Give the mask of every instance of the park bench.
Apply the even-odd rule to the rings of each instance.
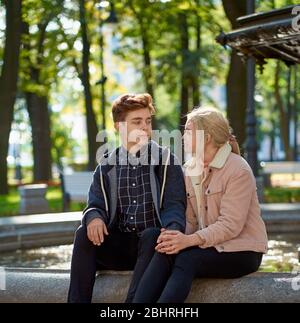
[[[81,202],[83,203],[87,201],[87,197],[88,191],[92,181],[93,172],[76,172],[69,174],[65,174],[61,173],[61,184],[63,195],[63,211],[70,211],[70,204],[72,201],[77,202]]]
[[[278,162],[261,162],[262,171],[262,175],[264,178],[264,186],[266,187],[270,187],[271,185],[271,175],[276,174],[292,174],[290,175],[300,174],[300,162],[294,161],[282,161]]]

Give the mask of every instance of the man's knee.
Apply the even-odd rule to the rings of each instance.
[[[153,250],[155,247],[157,243],[157,240],[160,234],[160,229],[158,228],[147,228],[142,232],[139,243],[139,251],[142,252],[146,252],[146,250]]]
[[[75,243],[83,243],[90,242],[87,235],[87,230],[85,226],[81,225],[80,226],[76,231],[75,234]]]
[[[155,240],[156,241],[160,234],[160,228],[152,227],[154,228],[148,228],[143,231],[141,235],[140,240],[143,242],[147,242]]]

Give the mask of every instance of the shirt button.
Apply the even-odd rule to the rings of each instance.
[[[131,217],[129,218],[132,220],[135,218]]]
[[[131,184],[135,187],[136,184],[135,183]]]
[[[135,231],[135,228],[132,228],[133,231]]]
[[[134,200],[133,203],[136,204],[136,200]]]
[[[135,170],[136,168],[134,165],[133,169]]]

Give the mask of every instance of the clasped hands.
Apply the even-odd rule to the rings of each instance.
[[[161,228],[161,233],[157,241],[157,245],[155,249],[157,252],[164,253],[168,255],[171,255],[178,254],[181,250],[200,244],[199,238],[197,234],[187,235],[182,233],[182,232],[175,230],[167,230],[163,228],[162,230]]]
[[[168,255],[172,255],[177,254],[182,250],[194,246],[198,246],[201,242],[200,237],[196,234],[187,235],[177,230],[168,230],[162,227],[161,233],[157,240],[157,244],[155,248],[156,252],[164,253]],[[90,241],[96,246],[100,246],[104,242],[105,236],[109,234],[106,225],[102,219],[96,218],[89,223],[87,227],[87,234]]]

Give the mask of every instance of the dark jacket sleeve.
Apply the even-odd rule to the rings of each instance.
[[[109,221],[105,206],[105,202],[103,193],[101,189],[100,178],[100,165],[98,165],[93,175],[93,179],[88,193],[87,205],[83,212],[82,224],[84,225],[88,225],[93,219],[98,218],[102,219],[106,224],[107,225]]]
[[[168,166],[165,187],[165,189],[161,211],[161,218],[163,227],[168,229],[177,230],[184,232],[186,224],[185,214],[186,208],[186,192],[185,188],[184,175],[181,166],[175,156],[171,154],[170,166],[169,164]]]

